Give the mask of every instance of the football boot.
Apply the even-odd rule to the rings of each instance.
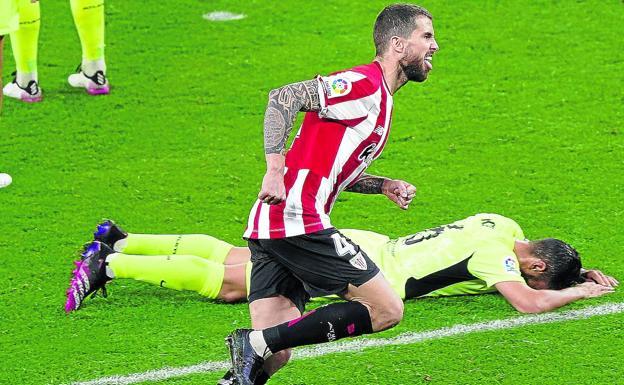
[[[76,73],[69,75],[68,82],[72,87],[79,88],[85,88],[90,95],[105,95],[110,93],[110,85],[106,76],[102,70],[97,71],[91,77],[83,72],[81,66],[78,66]]]
[[[103,297],[107,296],[105,284],[112,279],[106,275],[106,257],[115,252],[105,244],[98,241],[93,241],[84,251],[81,256],[81,260],[74,262],[76,267],[72,272],[70,285],[66,293],[65,311],[68,313],[79,309],[85,298],[101,289]]]
[[[240,385],[254,385],[257,378],[263,370],[264,358],[256,353],[250,342],[249,337],[252,329],[237,329],[226,338],[226,343],[229,349],[232,363],[232,370],[235,378]]]
[[[25,87],[21,87],[17,82],[16,76],[13,81],[5,86],[2,91],[4,95],[8,97],[17,99],[27,103],[34,103],[42,101],[42,91],[38,84],[36,80],[30,80]],[[13,73],[14,76],[17,73]]]

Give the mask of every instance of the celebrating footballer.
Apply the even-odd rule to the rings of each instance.
[[[238,383],[248,385],[264,382],[289,360],[291,348],[382,331],[399,323],[403,316],[403,303],[377,266],[360,247],[331,226],[329,214],[339,194],[344,190],[361,193],[384,194],[403,209],[407,209],[415,193],[415,187],[407,182],[364,174],[365,170],[381,153],[388,139],[392,119],[393,95],[409,81],[423,82],[432,68],[431,57],[439,49],[434,37],[431,13],[418,6],[398,3],[387,7],[378,15],[374,28],[375,58],[372,63],[278,88],[270,92],[264,123],[264,144],[267,166],[258,198],[251,211],[244,236],[251,252],[252,267],[248,300],[253,329],[237,329],[227,339],[231,355],[233,376]],[[337,294],[348,301],[326,305],[304,315],[305,304],[311,296]],[[289,151],[284,148],[299,110],[307,113]]]

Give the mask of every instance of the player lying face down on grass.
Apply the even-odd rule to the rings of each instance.
[[[597,270],[584,270],[577,252],[567,243],[554,239],[527,242],[520,227],[511,219],[495,214],[478,214],[464,219],[395,239],[374,232],[362,230],[340,230],[343,234],[356,242],[381,269],[401,299],[500,292],[519,311],[529,313],[549,311],[572,301],[609,293],[619,282]],[[95,241],[84,253],[85,260],[79,263],[94,266],[88,270],[90,290],[82,290],[75,280],[69,290],[65,311],[70,312],[76,310],[82,305],[84,297],[113,279],[128,278],[178,290],[191,290],[209,298],[230,302],[246,300],[250,269],[250,250],[246,247],[237,247],[208,235],[195,234],[183,235],[156,235],[128,233],[109,220],[99,224],[94,235]]]

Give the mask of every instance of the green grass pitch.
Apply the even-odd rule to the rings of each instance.
[[[175,366],[227,359],[223,338],[231,329],[250,324],[246,305],[218,305],[191,293],[176,292],[129,281],[114,281],[108,299],[96,298],[70,317],[63,314],[64,292],[75,253],[101,218],[114,218],[130,231],[164,233],[206,232],[237,244],[263,173],[262,120],[269,89],[372,60],[371,28],[376,14],[387,2],[353,1],[107,1],[107,58],[113,93],[107,97],[91,97],[66,85],[66,78],[80,60],[80,51],[67,0],[42,1],[39,71],[45,102],[30,106],[6,99],[0,123],[0,171],[12,174],[14,183],[0,192],[0,384],[64,384]],[[397,236],[480,212],[495,212],[515,218],[530,238],[553,236],[568,240],[580,250],[585,265],[624,279],[624,201],[624,93],[623,4],[618,1],[426,1],[422,4],[432,12],[440,49],[427,83],[406,85],[395,97],[394,125],[386,150],[369,171],[410,181],[420,189],[410,211],[403,212],[381,197],[343,194],[331,217],[335,226],[369,229]],[[623,314],[583,320],[464,335],[398,347],[390,347],[292,362],[270,384],[624,384]],[[399,326],[376,337],[517,316],[516,312],[498,295],[411,301],[406,306],[406,319]],[[220,374],[214,372],[166,380],[165,384],[188,385],[215,383]],[[247,14],[244,20],[217,23],[204,20],[201,15],[218,9]],[[621,289],[606,297],[568,305],[570,310],[624,299]],[[5,48],[5,81],[13,69],[9,44]]]

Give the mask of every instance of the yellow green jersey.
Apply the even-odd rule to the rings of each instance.
[[[8,34],[15,31],[19,28],[18,1],[19,0],[0,0],[0,36]]]
[[[404,299],[425,296],[442,296],[494,292],[496,283],[508,281],[525,282],[520,273],[518,260],[513,250],[516,240],[524,239],[523,232],[517,223],[511,219],[495,214],[478,214],[468,218],[396,239],[372,232],[359,230],[340,230],[344,235],[350,238],[363,249],[380,268],[398,294]]]

